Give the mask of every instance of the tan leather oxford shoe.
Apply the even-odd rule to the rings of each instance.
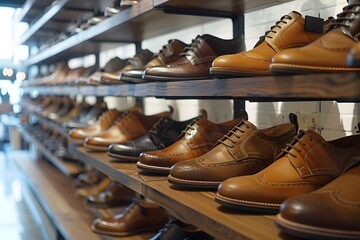
[[[117,118],[121,116],[122,112],[119,111],[115,109],[111,109],[103,113],[95,124],[89,127],[85,128],[76,128],[69,131],[69,135],[68,140],[73,143],[83,144],[84,140],[88,137],[100,135],[101,133],[105,131],[113,125]]]
[[[84,146],[90,150],[99,151],[108,151],[109,145],[114,144],[121,143],[130,141],[140,137],[146,134],[160,118],[164,117],[171,116],[172,112],[172,108],[171,110],[152,115],[147,116],[142,114],[136,110],[128,111],[124,113],[116,120],[115,124],[108,129],[102,133],[96,136],[91,137],[87,137],[84,142]]]
[[[360,0],[350,0],[349,5],[345,7],[342,13],[338,14],[337,19],[331,23],[330,30],[323,36],[317,40],[303,47],[283,50],[273,57],[270,67],[272,72],[285,73],[300,73],[323,72],[334,72],[355,71],[359,71],[360,68],[348,67],[346,63],[347,56],[350,50],[358,40],[358,36],[360,32]]]
[[[270,74],[269,66],[271,62],[272,57],[282,49],[297,47],[301,47],[312,42],[321,36],[323,34],[306,31],[304,30],[305,20],[300,13],[294,11],[284,16],[273,27],[262,36],[253,49],[248,51],[244,51],[236,54],[220,56],[213,61],[212,66],[210,70],[211,74],[222,75],[237,76],[266,75]]]
[[[230,178],[221,183],[216,194],[216,200],[226,206],[242,209],[249,211],[271,212],[275,212],[279,211],[280,204],[285,200],[290,197],[311,192],[317,190],[330,182],[354,165],[360,163],[360,135],[350,136],[326,142],[319,134],[311,130],[307,131],[301,131],[295,139],[284,149],[281,157],[268,167],[253,175]]]

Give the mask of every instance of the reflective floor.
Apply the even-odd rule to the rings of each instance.
[[[38,211],[28,199],[30,194],[25,189],[21,182],[15,167],[12,163],[7,160],[5,152],[0,152],[0,240],[39,240],[46,239],[45,229],[41,228],[41,220]]]

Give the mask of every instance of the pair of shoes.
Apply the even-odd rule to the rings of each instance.
[[[157,230],[163,226],[168,220],[169,216],[165,209],[162,208],[156,204],[151,202],[147,202],[143,200],[139,201],[135,200],[127,206],[123,212],[113,217],[98,218],[93,222],[91,227],[93,231],[100,234],[104,234],[114,236],[128,236],[144,232],[149,232]]]
[[[183,52],[178,55],[179,57],[176,61],[168,63],[164,66],[158,66],[150,67],[145,69],[142,76],[145,81],[177,81],[193,79],[197,80],[200,79],[206,79],[211,77],[209,70],[214,59],[220,55],[236,53],[244,49],[245,47],[243,38],[239,38],[227,40],[216,37],[205,33],[204,35],[196,37],[188,46],[184,47]]]
[[[109,127],[105,131],[95,134],[97,135],[88,136],[83,142],[85,147],[91,150],[98,151],[108,151],[110,145],[115,144],[127,142],[138,138],[146,134],[161,118],[170,116],[174,110],[172,108],[168,111],[161,112],[157,114],[151,115],[144,115],[139,112],[136,108],[130,110],[125,112],[112,121],[107,126]]]
[[[346,171],[360,162],[360,135],[349,136],[330,141],[325,141],[319,134],[312,130],[305,131],[301,130],[291,143],[287,144],[286,148],[282,149],[281,155],[270,165],[264,169],[253,175],[233,177],[224,181],[219,185],[216,200],[223,205],[248,211],[269,212],[275,213],[279,211],[280,206],[287,198],[314,191],[324,186],[338,177]]]
[[[115,109],[112,109],[107,111],[102,114],[94,125],[84,128],[79,128],[71,129],[69,132],[69,136],[68,138],[69,142],[80,144],[83,144],[85,139],[92,136],[96,136],[100,134],[110,128],[117,118],[121,116],[122,112],[119,111]]]
[[[233,55],[228,55],[222,56],[214,60],[210,73],[227,76],[266,75],[274,73],[299,73],[360,71],[360,69],[356,63],[358,59],[356,53],[357,51],[355,46],[358,41],[357,35],[360,33],[360,19],[359,0],[350,0],[349,5],[345,7],[342,13],[338,14],[337,19],[328,21],[331,23],[325,23],[323,28],[318,27],[320,31],[316,33],[309,31],[306,26],[305,21],[298,12],[292,12],[284,17],[262,37],[252,50],[243,52]],[[322,34],[322,29],[324,29],[325,34]]]
[[[249,121],[242,120],[237,124],[215,144],[211,150],[201,156],[191,159],[179,162],[172,166],[168,177],[168,181],[178,187],[197,188],[205,188],[216,189],[221,182],[227,179],[238,176],[242,176],[256,173],[273,163],[283,147],[288,143],[296,136],[297,126],[297,122],[293,123],[285,123],[266,129],[259,130]]]
[[[211,150],[215,143],[237,124],[242,120],[247,120],[248,117],[246,111],[243,112],[241,117],[222,123],[217,124],[212,122],[207,119],[205,111],[203,109],[202,117],[200,117],[191,122],[182,132],[177,141],[165,148],[159,150],[144,152],[140,154],[137,166],[141,171],[162,174],[169,174],[171,167],[177,163],[200,156]]]
[[[113,144],[109,146],[108,153],[109,156],[114,157],[122,161],[131,162],[138,162],[140,153],[162,149],[172,144],[177,140],[183,129],[195,119],[195,118],[184,121],[176,121],[168,117],[164,117],[159,119],[147,133],[133,140],[124,142],[123,143]],[[202,115],[196,118],[206,117],[206,113],[205,110],[202,110]]]

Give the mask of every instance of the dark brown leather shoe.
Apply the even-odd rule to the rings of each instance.
[[[160,67],[165,67],[166,65],[171,63],[177,60],[181,57],[180,53],[181,54],[186,46],[186,44],[181,41],[176,39],[171,39],[173,40],[169,40],[168,44],[164,46],[157,56],[145,65],[145,67],[140,69],[134,69],[122,72],[120,75],[119,79],[123,81],[134,83],[146,82],[142,79],[144,72],[145,68],[157,67],[162,66]]]
[[[95,196],[89,196],[85,199],[85,203],[90,207],[97,208],[111,208],[123,206],[131,202],[134,196],[135,196],[134,191],[128,188],[123,185],[116,182],[112,182],[104,191]]]
[[[311,193],[290,198],[281,204],[280,214],[276,215],[276,225],[284,232],[294,236],[311,239],[360,239],[360,167],[356,166],[322,188]]]
[[[142,114],[136,110],[130,111],[125,112],[121,117],[117,119],[114,125],[104,132],[96,136],[86,138],[84,142],[84,146],[89,149],[97,151],[108,151],[109,146],[112,144],[122,143],[130,141],[140,137],[146,134],[154,125],[158,121],[163,117],[171,116],[172,112],[172,107],[171,110],[148,116]]]
[[[243,39],[224,40],[211,35],[206,34],[195,38],[189,46],[185,48],[181,58],[165,67],[153,67],[145,70],[143,78],[148,81],[170,81],[194,79],[203,79],[210,78],[209,69],[211,66],[213,60],[220,55],[231,54],[239,52],[245,48]]]
[[[101,84],[101,82],[102,76],[106,76],[109,74],[114,74],[121,70],[122,69],[128,64],[128,60],[126,59],[120,59],[119,57],[115,57],[111,59],[110,59],[101,70],[97,71],[90,75],[87,81],[88,84],[91,85],[97,85]]]
[[[88,137],[95,136],[99,135],[105,131],[113,125],[117,118],[121,116],[122,112],[119,111],[115,109],[112,109],[105,112],[100,116],[98,120],[93,126],[86,128],[80,128],[78,129],[76,128],[69,131],[69,135],[68,140],[73,143],[83,144],[85,139]]]
[[[243,117],[218,124],[214,123],[206,119],[206,112],[204,117],[199,118],[191,123],[183,132],[182,136],[178,141],[166,148],[156,151],[147,152],[141,154],[137,163],[137,167],[144,171],[169,174],[172,166],[179,162],[198,157],[211,150],[215,143],[227,133],[231,129],[242,120],[247,120],[247,113],[243,112]]]
[[[242,209],[249,211],[274,212],[279,211],[280,204],[285,200],[290,197],[311,192],[320,188],[332,181],[354,165],[360,163],[360,135],[350,136],[326,142],[319,134],[311,130],[307,131],[301,131],[295,139],[284,149],[281,157],[268,167],[261,171],[253,175],[231,178],[221,183],[216,194],[216,200],[226,206]]]
[[[330,31],[317,40],[303,47],[283,50],[273,57],[270,67],[272,72],[297,73],[322,72],[335,72],[356,71],[360,71],[360,68],[352,67],[354,68],[347,67],[346,63],[346,59],[351,47],[355,45],[358,40],[358,36],[360,32],[360,24],[357,23],[360,21],[360,15],[359,0],[349,0],[349,5],[344,8],[342,13],[338,14],[337,19],[330,25]]]
[[[289,123],[281,124],[271,128],[259,130],[251,123],[247,121],[242,121],[237,125],[224,136],[212,150],[197,158],[180,162],[173,166],[168,177],[168,181],[173,184],[179,186],[198,188],[217,188],[220,183],[226,179],[237,176],[242,176],[256,173],[273,163],[283,147],[292,140],[296,133],[296,125]]]
[[[137,234],[143,232],[154,231],[160,228],[167,223],[168,219],[168,215],[165,209],[162,208],[156,204],[148,202],[143,201],[139,202],[133,202],[121,213],[117,215],[112,218],[98,218],[93,222],[91,227],[94,232],[114,236],[127,236]]]
[[[127,71],[134,69],[143,69],[146,64],[150,61],[156,56],[154,53],[147,49],[142,49],[138,51],[134,57],[128,60],[128,64],[118,71],[117,72],[109,73],[105,73],[101,74],[100,83],[103,84],[122,84],[125,82],[121,81],[120,82],[120,77],[122,73],[122,72]]]

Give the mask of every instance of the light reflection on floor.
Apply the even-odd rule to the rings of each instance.
[[[7,160],[4,153],[0,151],[0,240],[39,240],[46,239],[42,234],[42,230],[38,220],[30,210],[23,197],[21,182],[15,170],[15,166]]]

